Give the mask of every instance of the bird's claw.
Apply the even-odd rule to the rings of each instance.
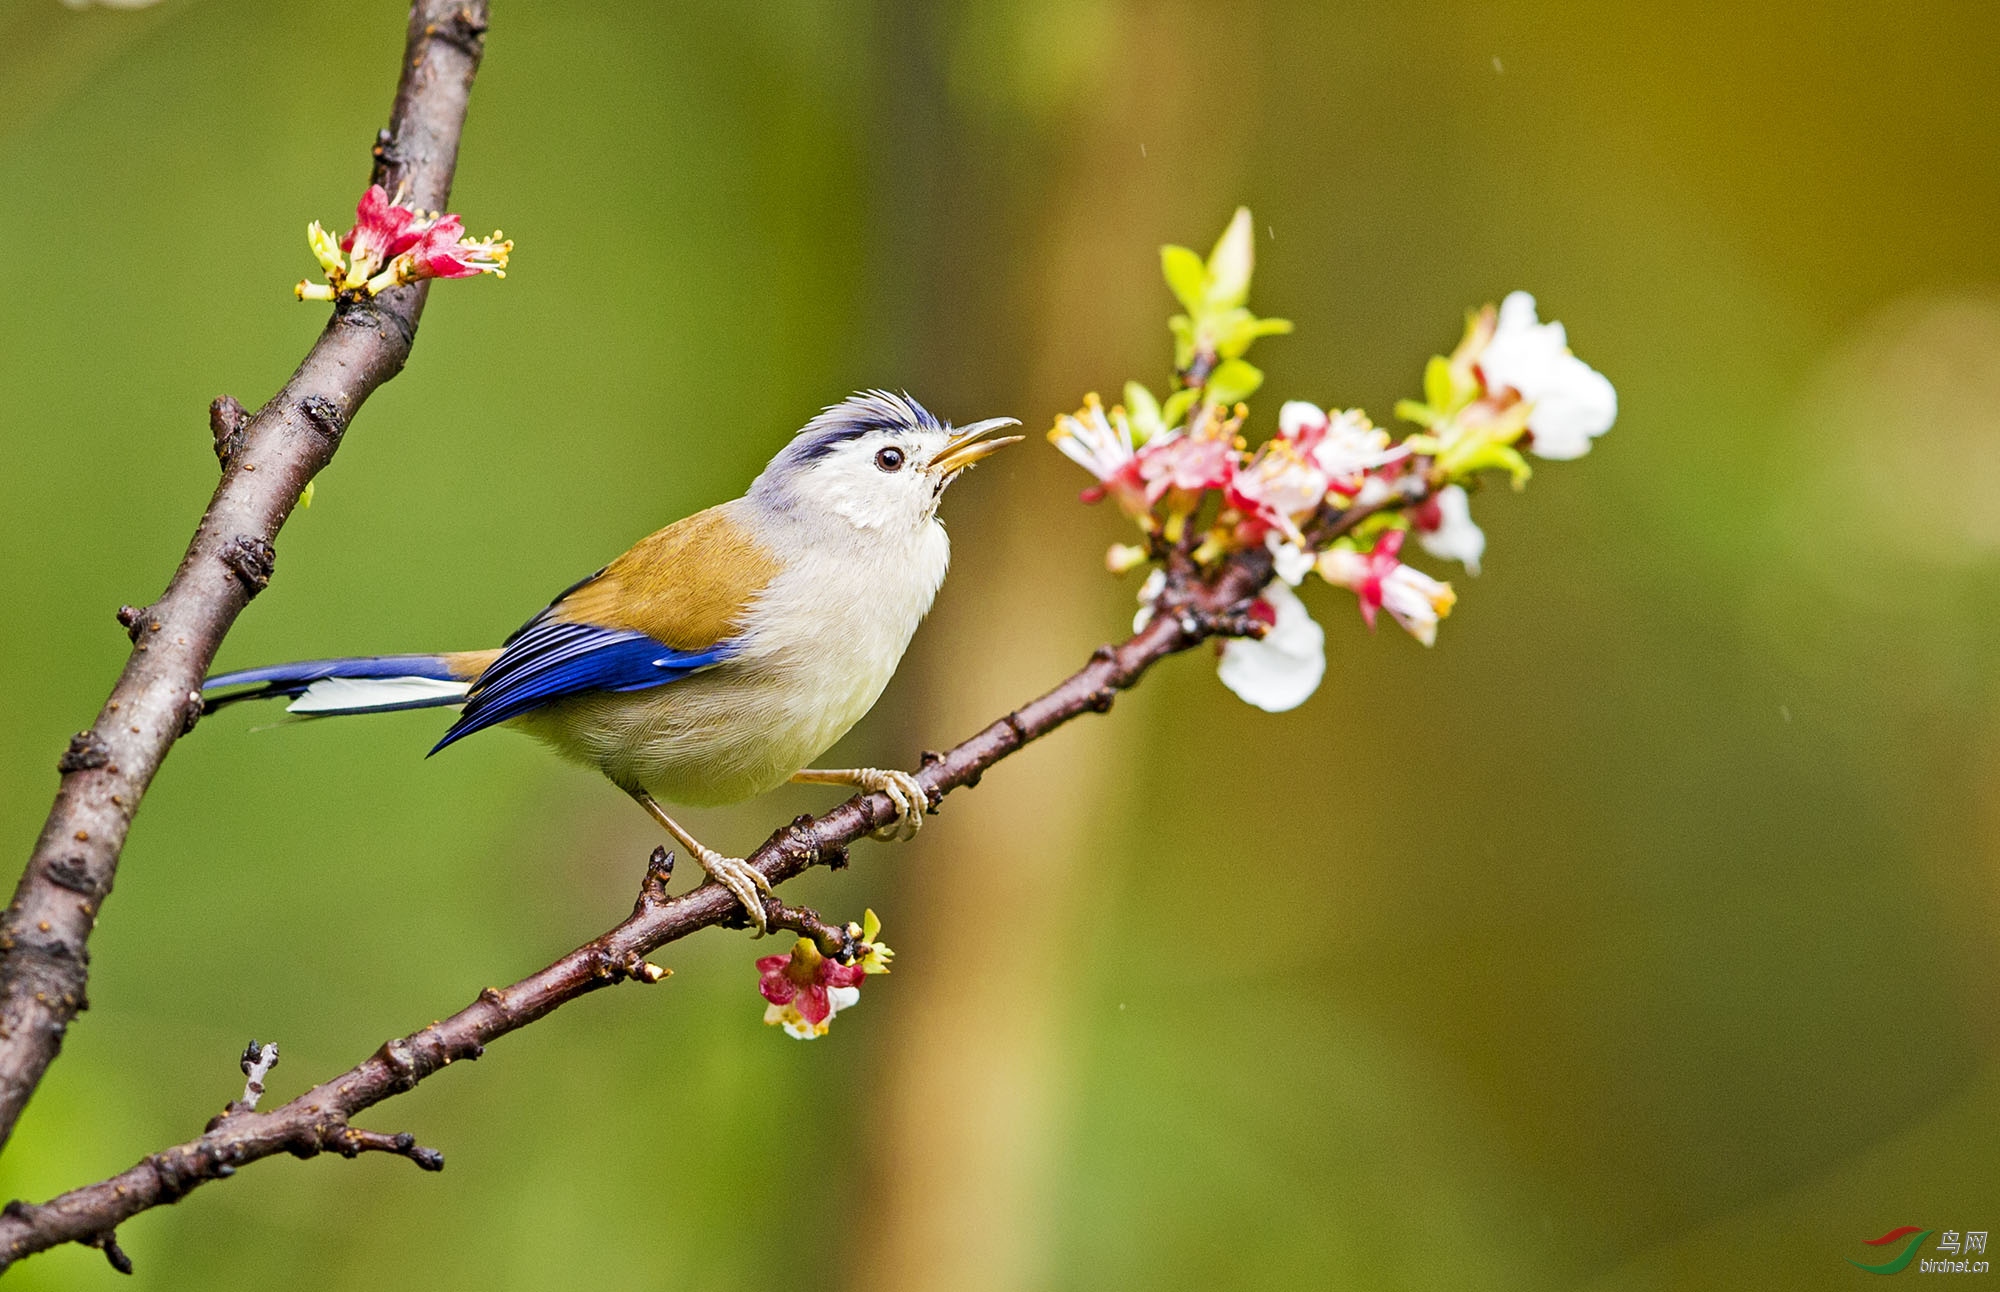
[[[729,890],[743,907],[756,931],[756,936],[763,936],[769,932],[766,911],[761,895],[773,893],[771,885],[764,875],[741,859],[728,857],[707,849],[697,852],[697,859],[705,871],[717,882]]]
[[[930,805],[927,793],[914,775],[900,770],[866,768],[857,782],[865,791],[885,793],[896,807],[897,819],[894,823],[874,830],[871,836],[877,839],[909,841],[918,834]]]

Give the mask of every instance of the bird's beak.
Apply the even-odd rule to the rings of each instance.
[[[930,465],[930,470],[942,476],[950,476],[1006,446],[1021,440],[1022,436],[1010,436],[987,440],[979,438],[994,430],[1020,424],[1018,419],[1004,417],[983,420],[961,429],[951,438]]]

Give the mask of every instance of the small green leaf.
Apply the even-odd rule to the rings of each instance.
[[[1192,389],[1185,389],[1173,392],[1165,402],[1161,414],[1164,425],[1169,428],[1174,428],[1182,422],[1197,397],[1198,392]]]
[[[1222,358],[1237,358],[1244,354],[1257,337],[1256,326],[1257,320],[1247,309],[1237,308],[1223,313],[1209,320],[1210,335],[1215,338],[1215,352]]]
[[[1137,444],[1145,443],[1165,430],[1160,404],[1144,385],[1136,381],[1128,381],[1124,388],[1124,401],[1135,433],[1134,438]]]
[[[1210,376],[1207,385],[1207,394],[1216,404],[1228,405],[1247,399],[1263,382],[1263,372],[1239,357],[1221,362]]]
[[[1453,480],[1463,481],[1484,470],[1498,469],[1507,471],[1515,490],[1523,488],[1532,471],[1524,457],[1511,446],[1488,442],[1471,446],[1465,452],[1448,452],[1440,457],[1440,463]]]
[[[1253,342],[1264,336],[1285,334],[1292,331],[1292,323],[1283,319],[1259,319],[1246,309],[1238,308],[1226,312],[1210,322],[1213,334],[1217,336],[1216,351],[1223,358],[1239,357],[1246,353]]]
[[[1170,244],[1161,247],[1162,269],[1166,282],[1173,294],[1190,313],[1198,313],[1202,308],[1207,282],[1207,270],[1199,256],[1189,248]]]
[[[309,480],[300,495],[299,504],[302,509],[309,509],[313,501],[316,485],[316,481]]]
[[[1211,310],[1225,310],[1241,307],[1247,299],[1254,267],[1254,230],[1251,214],[1247,207],[1238,207],[1230,223],[1216,243],[1207,261],[1207,289],[1204,300]]]
[[[1395,415],[1402,420],[1427,427],[1434,426],[1438,419],[1436,413],[1428,404],[1413,400],[1399,400],[1394,407]]]
[[[1374,541],[1381,533],[1395,529],[1406,530],[1410,528],[1410,520],[1400,512],[1385,509],[1373,513],[1363,519],[1351,533],[1359,550],[1365,550],[1374,546]]]
[[[1450,408],[1453,402],[1454,382],[1449,361],[1442,356],[1433,356],[1427,363],[1424,376],[1424,391],[1426,400],[1433,409],[1443,410]]]

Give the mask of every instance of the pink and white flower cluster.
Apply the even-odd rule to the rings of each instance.
[[[1519,485],[1530,474],[1521,450],[1552,460],[1580,457],[1616,418],[1616,394],[1608,380],[1570,353],[1561,323],[1540,323],[1532,296],[1518,292],[1474,315],[1455,354],[1434,359],[1426,373],[1426,401],[1399,404],[1398,413],[1424,428],[1398,442],[1359,410],[1330,412],[1303,400],[1283,404],[1276,433],[1252,451],[1239,433],[1247,410],[1177,395],[1186,424],[1163,427],[1152,395],[1128,386],[1133,412],[1088,395],[1080,411],[1059,416],[1048,438],[1097,479],[1083,500],[1113,499],[1145,531],[1145,546],[1114,546],[1106,562],[1116,573],[1155,560],[1176,545],[1204,567],[1235,551],[1262,546],[1271,552],[1274,577],[1249,609],[1267,631],[1223,643],[1218,675],[1241,699],[1271,712],[1295,708],[1312,694],[1325,674],[1324,635],[1294,591],[1310,572],[1355,594],[1360,614],[1372,630],[1381,611],[1427,647],[1457,600],[1452,587],[1401,560],[1410,534],[1428,555],[1479,572],[1487,537],[1472,518],[1468,485],[1486,470],[1506,470]],[[1139,627],[1149,621],[1166,577],[1157,569],[1140,593]],[[1324,545],[1314,534],[1337,523],[1348,536]],[[1208,525],[1198,544],[1188,531],[1199,518]]]
[[[760,975],[759,991],[767,1002],[764,1023],[780,1027],[794,1039],[809,1040],[825,1035],[835,1015],[859,1002],[860,987],[868,976],[887,973],[894,951],[879,941],[880,922],[871,909],[860,926],[848,925],[849,932],[856,937],[860,955],[848,965],[824,954],[811,938],[801,936],[790,953],[759,958],[755,963]]]
[[[1237,433],[1242,420],[1211,409],[1198,409],[1195,427],[1159,430],[1144,439],[1122,406],[1107,410],[1094,392],[1076,413],[1060,415],[1048,437],[1057,448],[1096,477],[1099,483],[1081,494],[1086,503],[1112,498],[1151,535],[1176,531],[1201,505],[1208,491],[1219,491],[1228,503],[1225,519],[1235,527],[1235,545],[1256,545],[1272,532],[1297,545],[1305,542],[1300,526],[1325,502],[1348,506],[1362,494],[1370,475],[1409,456],[1408,448],[1390,446],[1390,437],[1355,409],[1332,416],[1303,400],[1285,404],[1278,435],[1252,453]]]
[[[456,214],[424,213],[390,198],[382,186],[372,184],[358,204],[354,228],[337,240],[315,220],[308,228],[308,240],[327,277],[325,285],[301,281],[294,290],[300,300],[334,300],[344,290],[373,296],[390,287],[430,278],[461,278],[486,273],[503,278],[514,244],[497,233],[486,239],[467,239],[462,219]]]

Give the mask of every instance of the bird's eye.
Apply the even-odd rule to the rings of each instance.
[[[875,457],[875,463],[883,472],[896,472],[904,465],[905,456],[902,450],[892,447],[888,447],[880,450]]]

